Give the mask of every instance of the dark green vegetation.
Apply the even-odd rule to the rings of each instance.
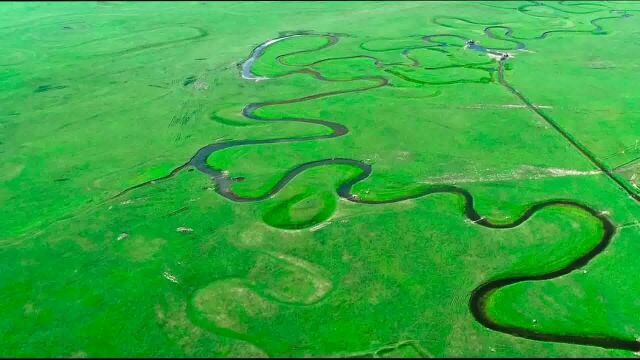
[[[629,2],[562,2],[161,3],[1,4],[0,108],[0,261],[1,356],[349,356],[362,357],[501,356],[629,356],[640,349],[640,302],[635,295],[640,285],[637,177],[640,131],[637,124],[640,5]],[[296,34],[265,47],[249,68],[258,81],[241,78],[241,67],[258,45],[275,38]],[[503,50],[514,56],[500,62],[493,57]]]

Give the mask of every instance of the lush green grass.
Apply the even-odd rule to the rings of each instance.
[[[639,205],[631,197],[499,81],[497,61],[462,47],[467,37],[493,49],[507,49],[516,56],[505,63],[504,79],[633,191],[638,153],[637,59],[640,6],[633,3],[428,2],[158,3],[1,3],[0,102],[0,285],[1,356],[187,356],[218,357],[259,356],[630,356],[629,351],[529,340],[487,329],[472,317],[468,302],[473,289],[493,279],[544,274],[564,268],[598,244],[604,231],[599,220],[585,211],[565,206],[545,207],[515,229],[489,229],[466,219],[461,196],[442,193],[385,205],[356,204],[337,197],[336,189],[363,172],[345,164],[314,167],[299,174],[278,193],[264,201],[237,203],[221,197],[205,174],[184,170],[173,177],[112,198],[126,188],[167,175],[207,144],[229,141],[311,137],[331,134],[325,126],[285,121],[296,117],[329,121],[347,126],[349,134],[338,138],[228,148],[207,158],[208,165],[245,179],[231,187],[238,196],[258,197],[267,193],[292,169],[307,162],[336,158],[356,159],[372,165],[372,174],[351,189],[362,201],[384,201],[424,192],[436,185],[455,185],[471,193],[478,213],[495,223],[510,224],[534,204],[557,199],[572,200],[605,213],[618,228],[610,246],[585,267],[553,280],[521,282],[498,290],[488,297],[487,313],[495,322],[552,334],[601,336],[632,340],[640,336],[637,266]],[[274,43],[254,65],[253,73],[273,79],[255,82],[240,79],[238,67],[255,46],[284,32],[305,30],[314,33]],[[245,119],[240,113],[246,104],[284,101],[325,93],[311,100],[262,107],[254,113],[265,121]],[[322,48],[328,40],[324,33],[338,34],[337,44]],[[429,34],[448,47],[421,40]],[[594,18],[617,17],[595,21],[604,31],[594,34]],[[527,51],[515,50],[518,40],[526,45]],[[384,79],[388,85],[370,89]]]

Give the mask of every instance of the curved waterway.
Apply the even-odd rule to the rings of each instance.
[[[246,61],[242,63],[241,68],[241,78],[248,80],[253,80],[257,81],[270,79],[267,77],[263,77],[257,76],[251,72],[251,68],[256,60],[260,57],[269,46],[280,41],[288,39],[294,37],[301,36],[301,34],[292,34],[278,37],[267,41],[259,45],[253,49],[249,57]]]
[[[514,276],[492,280],[479,285],[472,291],[469,302],[469,308],[475,319],[486,328],[526,339],[603,347],[604,348],[640,351],[640,343],[631,339],[623,339],[605,335],[599,336],[587,336],[546,333],[538,330],[500,324],[492,320],[486,312],[487,299],[496,291],[501,288],[521,282],[550,280],[567,274],[586,265],[608,247],[615,232],[615,226],[605,215],[579,202],[563,199],[546,201],[532,205],[517,219],[510,223],[493,223],[478,214],[471,194],[464,189],[451,185],[435,185],[419,193],[382,201],[362,200],[352,192],[353,186],[368,178],[372,172],[372,167],[360,160],[341,158],[332,158],[305,163],[292,169],[267,193],[258,197],[245,197],[237,195],[231,190],[231,186],[240,179],[228,177],[222,170],[216,169],[207,164],[207,160],[213,153],[229,148],[241,146],[324,140],[345,136],[349,130],[343,125],[326,120],[298,118],[265,119],[255,114],[256,110],[265,107],[302,102],[321,98],[371,90],[387,86],[388,80],[382,77],[363,77],[346,80],[332,80],[324,77],[315,70],[307,69],[295,70],[279,77],[289,76],[293,74],[307,74],[321,81],[334,82],[366,81],[371,84],[356,89],[326,92],[288,100],[254,103],[245,106],[242,113],[245,118],[256,121],[304,123],[323,126],[331,130],[329,134],[323,135],[255,140],[237,140],[207,145],[199,149],[189,161],[178,167],[166,176],[133,186],[114,196],[118,197],[132,190],[170,178],[186,168],[194,168],[210,177],[215,184],[215,191],[227,199],[238,202],[249,202],[265,200],[274,196],[299,174],[311,168],[329,165],[349,165],[360,169],[359,175],[341,184],[337,189],[337,196],[351,202],[370,205],[389,204],[439,193],[449,193],[463,198],[465,217],[477,225],[494,229],[510,229],[522,224],[542,209],[553,207],[573,208],[588,212],[601,223],[603,233],[597,245],[588,252],[562,268],[545,274]],[[251,71],[251,67],[270,45],[295,36],[325,36],[327,43],[312,50],[303,50],[296,53],[320,50],[334,45],[338,40],[337,35],[298,33],[274,38],[257,46],[240,66],[240,77],[249,80],[265,80],[269,78],[254,75]],[[537,111],[521,94],[504,80],[504,59],[498,63],[499,83],[523,100],[532,111]],[[493,38],[491,29],[498,28],[505,30],[504,36],[510,38],[511,28],[493,25],[486,28],[485,33]],[[424,36],[423,41],[440,43],[433,38],[445,36],[453,36],[468,40],[458,35],[438,34]],[[498,54],[494,51],[476,45],[468,46],[470,50]],[[547,31],[536,39],[544,39],[553,31]],[[524,44],[516,40],[516,48],[524,49]],[[377,66],[382,63],[374,57],[364,56],[372,58]],[[592,23],[601,30],[594,19]],[[419,66],[415,61],[410,66]],[[277,57],[282,58],[290,53]],[[443,47],[448,44],[441,42]]]

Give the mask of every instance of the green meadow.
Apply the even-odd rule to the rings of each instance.
[[[640,111],[640,4],[635,2],[528,1],[198,2],[9,2],[0,4],[0,306],[0,357],[629,357],[640,353],[640,262],[640,125],[636,122]]]

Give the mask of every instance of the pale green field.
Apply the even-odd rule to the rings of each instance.
[[[0,264],[0,357],[628,357],[640,350],[640,281],[637,178],[640,155],[639,99],[640,4],[632,2],[379,2],[0,3]],[[257,46],[287,34],[298,34],[269,45],[250,68],[259,81],[242,78],[240,68]],[[501,62],[488,55],[505,51],[513,56]],[[470,38],[483,47],[478,52],[464,45]],[[208,154],[203,148],[233,144]]]

